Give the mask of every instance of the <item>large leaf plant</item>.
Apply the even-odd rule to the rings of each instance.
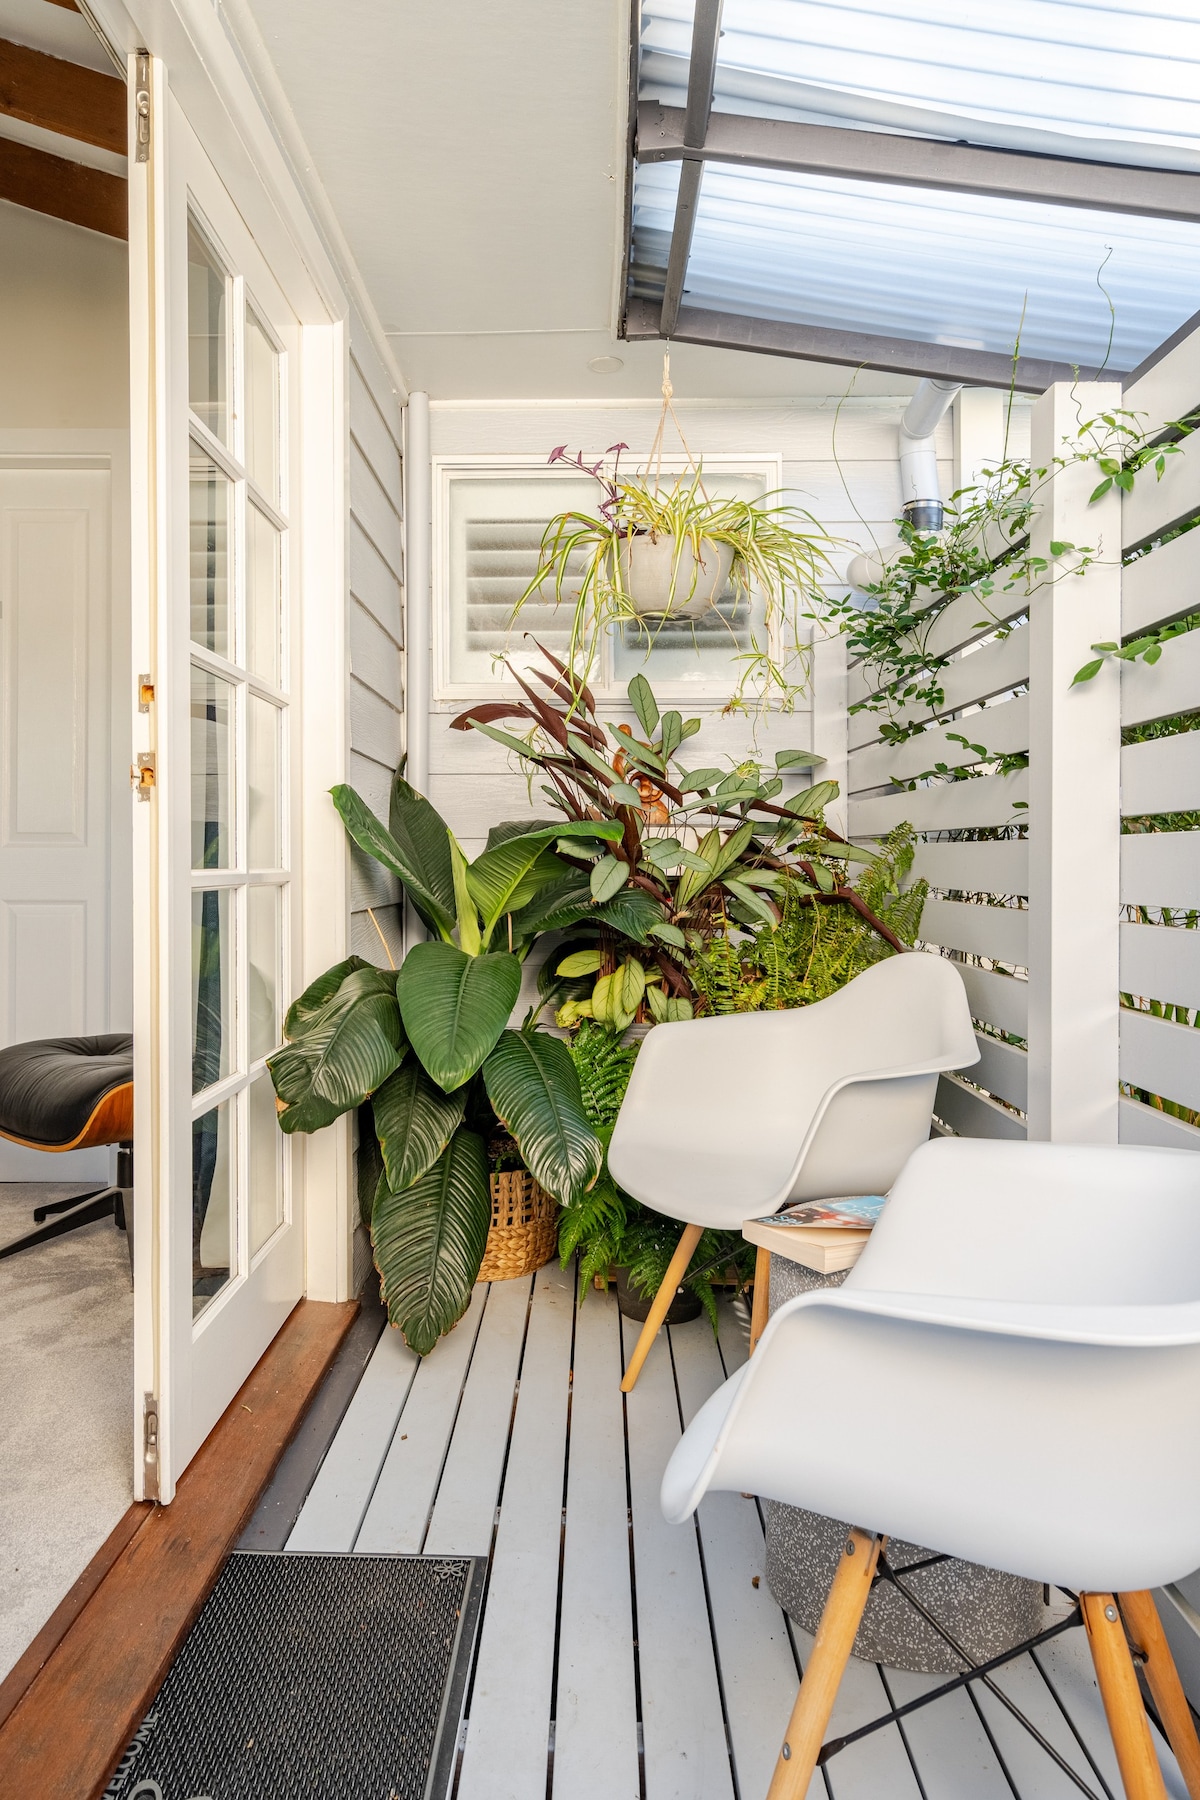
[[[616,844],[622,829],[615,821],[518,822],[495,826],[483,853],[470,863],[432,805],[397,775],[386,827],[349,786],[331,791],[352,840],[399,879],[431,937],[411,947],[397,974],[353,956],[324,973],[293,1003],[285,1020],[285,1044],[269,1061],[283,1132],[316,1132],[347,1111],[360,1110],[359,1194],[391,1320],[416,1352],[425,1355],[465,1311],[480,1266],[490,1221],[489,1144],[500,1130],[514,1139],[526,1166],[545,1189],[567,1205],[597,1183],[604,1152],[584,1110],[574,1064],[562,1040],[533,1028],[511,1029],[508,1022],[518,999],[522,960],[540,932],[590,913],[613,928],[636,931],[647,922],[618,894],[606,905],[579,893],[579,876],[555,849],[583,838],[590,846]]]
[[[836,782],[821,781],[786,794],[788,779],[821,759],[801,750],[778,750],[772,767],[747,759],[730,768],[685,765],[682,748],[701,729],[701,719],[660,711],[649,683],[639,674],[628,684],[628,698],[642,730],[600,722],[592,693],[577,672],[543,650],[548,668],[531,671],[544,693],[511,671],[524,697],[480,704],[454,719],[452,729],[475,729],[506,747],[544,781],[541,792],[566,821],[555,853],[575,869],[528,909],[542,927],[572,931],[541,976],[543,998],[558,1005],[558,1022],[566,1027],[590,1017],[619,1033],[636,1020],[659,1022],[691,1017],[699,994],[690,974],[691,960],[712,939],[780,923],[785,891],[792,906],[838,905],[854,909],[888,946],[904,946],[848,879],[851,863],[872,863],[873,853],[845,841],[824,824],[823,809],[838,793]]]

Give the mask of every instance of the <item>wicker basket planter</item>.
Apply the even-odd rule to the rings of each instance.
[[[559,1203],[541,1187],[527,1170],[514,1168],[490,1175],[492,1218],[478,1280],[491,1281],[511,1279],[532,1273],[550,1261],[557,1252]]]

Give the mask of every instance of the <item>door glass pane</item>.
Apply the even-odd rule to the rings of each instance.
[[[230,554],[229,549],[230,483],[212,462],[193,447],[190,469],[189,589],[191,637],[198,644],[222,656],[230,657]]]
[[[230,683],[193,664],[191,672],[191,825],[192,867],[196,869],[230,868],[233,862],[232,786],[234,691]]]
[[[280,616],[281,544],[279,532],[251,503],[246,509],[246,640],[245,663],[252,673],[273,684],[278,684],[280,673]]]
[[[264,1074],[252,1084],[248,1095],[249,1135],[249,1191],[248,1200],[250,1257],[254,1256],[283,1220],[282,1156],[284,1139],[278,1125],[274,1091],[269,1076]]]
[[[280,1040],[278,1011],[280,924],[280,890],[275,887],[251,886],[247,893],[248,971],[249,990],[247,1000],[249,1055],[251,1064],[278,1047]]]
[[[188,224],[188,329],[189,405],[198,418],[223,442],[228,442],[228,389],[229,349],[228,326],[228,278],[192,220]]]
[[[245,463],[249,477],[268,500],[277,505],[279,501],[279,447],[278,356],[253,312],[247,311],[245,346]]]
[[[281,865],[280,804],[279,797],[280,749],[280,710],[268,702],[251,695],[248,700],[247,740],[248,784],[248,867],[257,870],[278,869]]]
[[[228,1100],[193,1121],[193,1188],[192,1192],[193,1244],[193,1318],[199,1315],[212,1298],[227,1284],[236,1268],[236,1213],[234,1177],[233,1107]]]
[[[235,1064],[234,960],[232,934],[232,893],[231,889],[193,891],[192,900],[192,1053],[193,1071],[192,1088],[193,1094],[229,1075]]]

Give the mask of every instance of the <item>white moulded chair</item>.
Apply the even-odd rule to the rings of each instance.
[[[608,1159],[613,1177],[637,1200],[686,1226],[625,1372],[621,1390],[631,1391],[704,1229],[740,1230],[744,1221],[794,1201],[887,1191],[911,1152],[928,1137],[938,1074],[975,1063],[979,1054],[962,979],[952,962],[933,953],[893,955],[868,969],[830,997],[807,1007],[658,1025],[643,1042],[613,1133]],[[756,1315],[765,1301],[766,1253],[762,1254],[756,1286]]]
[[[769,1792],[771,1800],[799,1800],[806,1792],[885,1539],[893,1535],[960,1558],[1077,1592],[1128,1800],[1164,1800],[1165,1793],[1126,1640],[1128,1630],[1193,1800],[1200,1800],[1200,1747],[1149,1590],[1200,1567],[1200,1155],[1189,1151],[942,1139],[926,1143],[909,1158],[863,1254],[842,1288],[806,1292],[774,1313],[753,1358],[707,1401],[681,1440],[663,1476],[662,1507],[669,1521],[684,1521],[709,1489],[747,1491],[853,1522]],[[884,1372],[895,1406],[869,1405]]]

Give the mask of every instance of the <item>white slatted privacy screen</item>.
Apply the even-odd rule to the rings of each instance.
[[[961,597],[943,611],[931,634],[930,649],[955,655],[943,678],[945,705],[940,725],[894,748],[880,741],[880,714],[860,711],[849,719],[850,835],[869,839],[908,818],[921,836],[913,874],[931,883],[921,936],[960,964],[977,1024],[980,1064],[940,1083],[936,1112],[943,1127],[968,1136],[1200,1146],[1200,729],[1200,629],[1167,643],[1157,664],[1109,662],[1090,684],[1070,685],[1097,642],[1123,640],[1200,610],[1200,495],[1200,439],[1191,439],[1157,482],[1152,471],[1139,477],[1133,493],[1088,504],[1097,479],[1094,466],[1070,467],[1055,477],[1033,535],[1033,549],[1049,556],[1050,540],[1099,546],[1099,558],[1085,574],[1053,581],[1026,602],[1013,596],[1009,636],[987,629],[977,599]],[[1118,405],[1134,409],[1152,431],[1200,409],[1199,332],[1179,344],[1122,396],[1117,383],[1055,387],[1034,408],[1032,461],[1045,464],[1081,420]],[[953,732],[1000,753],[1029,751],[1028,769],[925,782],[911,792],[897,789],[942,762],[963,770],[981,764],[975,751],[949,739]],[[870,672],[861,664],[849,671],[850,704],[872,692]]]

